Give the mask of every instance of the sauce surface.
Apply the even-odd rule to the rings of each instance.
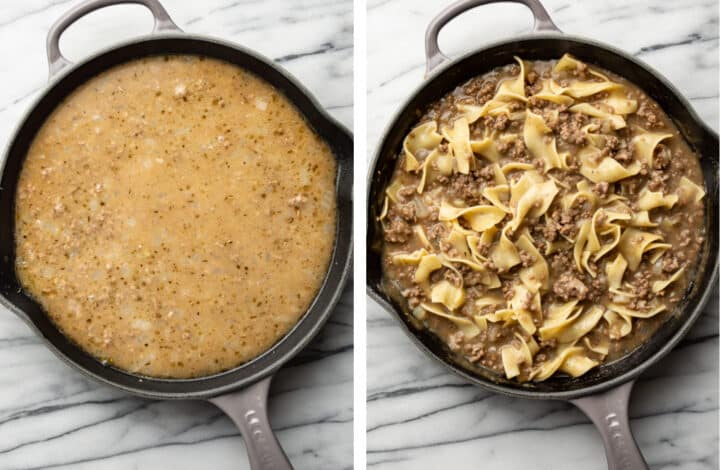
[[[194,56],[149,57],[119,65],[89,80],[64,100],[41,127],[30,148],[19,181],[16,208],[16,270],[21,283],[69,338],[100,360],[122,369],[148,376],[184,378],[217,373],[253,359],[279,341],[302,317],[322,284],[331,257],[335,236],[335,160],[329,148],[311,129],[294,106],[272,86],[240,68],[222,61]]]

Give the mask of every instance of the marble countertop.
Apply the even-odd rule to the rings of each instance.
[[[506,469],[599,470],[607,467],[600,437],[587,418],[572,406],[561,402],[517,400],[490,394],[463,381],[427,359],[402,332],[393,318],[368,300],[368,332],[367,374],[368,390],[367,433],[368,467],[387,470],[455,469]],[[718,14],[716,1],[621,0],[593,1],[543,0],[557,26],[568,33],[592,38],[629,51],[655,68],[676,85],[711,128],[718,128]],[[637,441],[652,469],[688,470],[718,468],[718,297],[717,290],[690,335],[664,360],[642,376],[636,386],[629,408]],[[411,0],[368,0],[368,152],[373,153],[382,131],[406,97],[422,82],[425,67],[423,41],[426,24],[449,2],[441,0],[418,2]],[[504,4],[479,8],[448,24],[441,35],[441,47],[451,57],[493,41],[530,31],[531,15],[523,6]]]
[[[153,401],[134,398],[88,380],[58,360],[21,320],[0,307],[0,469],[60,468],[85,469],[227,469],[248,468],[244,446],[236,428],[218,409],[208,403],[186,401]],[[277,61],[307,86],[325,108],[347,126],[352,126],[353,45],[352,1],[270,0],[261,2],[165,0],[164,5],[175,22],[187,32],[217,37],[239,43]],[[288,456],[297,468],[333,470],[352,467],[353,341],[352,287],[348,286],[334,315],[309,347],[276,375],[271,391],[270,406],[271,421]],[[45,39],[49,26],[77,1],[73,0],[26,0],[0,3],[0,142],[6,142],[19,119],[46,83]],[[60,45],[71,60],[126,38],[149,32],[153,24],[149,13],[139,6],[118,6],[94,13],[68,30]]]

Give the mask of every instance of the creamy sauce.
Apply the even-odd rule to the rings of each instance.
[[[236,66],[217,60],[192,56],[142,58],[108,70],[79,87],[50,116],[31,145],[20,177],[16,207],[17,273],[24,288],[44,307],[50,317],[70,339],[99,359],[120,368],[143,375],[180,378],[212,374],[249,361],[270,348],[296,324],[314,299],[327,271],[334,244],[335,224],[335,161],[329,148],[310,128],[292,104],[272,86]]]

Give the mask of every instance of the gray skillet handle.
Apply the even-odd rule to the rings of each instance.
[[[573,400],[570,401],[586,414],[593,422],[601,434],[605,447],[609,470],[648,470],[648,467],[633,437],[628,418],[628,408],[630,393],[635,381],[630,381],[616,388],[594,395]]]
[[[552,31],[553,32],[561,32],[559,28],[554,24],[548,13],[539,0],[459,0],[446,8],[433,19],[428,26],[425,37],[426,59],[426,76],[441,64],[450,59],[442,53],[439,47],[438,40],[440,31],[448,22],[466,11],[476,7],[494,3],[500,3],[505,2],[522,4],[528,7],[531,11],[534,17],[534,32]]]
[[[62,33],[72,24],[90,12],[110,6],[122,4],[140,4],[149,9],[153,15],[154,19],[153,33],[161,31],[182,31],[172,20],[162,5],[158,0],[87,0],[75,6],[67,12],[51,26],[47,36],[46,45],[50,78],[64,67],[72,63],[62,55],[59,46],[59,40]]]
[[[209,400],[226,413],[238,427],[245,442],[251,469],[256,470],[292,470],[292,466],[272,431],[267,414],[267,397],[272,377],[268,377],[240,391],[213,398]]]

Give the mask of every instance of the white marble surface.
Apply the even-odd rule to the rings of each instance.
[[[370,300],[368,304],[368,415],[368,467],[385,470],[462,469],[606,469],[604,454],[599,435],[580,412],[565,403],[516,400],[489,394],[448,373],[428,359],[403,335],[395,321]],[[595,1],[543,0],[558,27],[569,33],[590,37],[630,51],[660,71],[688,97],[699,114],[716,130],[718,125],[718,1],[624,0]],[[700,470],[718,468],[718,291],[684,343],[638,381],[630,408],[633,430],[652,469]],[[368,151],[373,152],[382,131],[405,98],[422,82],[424,70],[423,36],[427,23],[448,1],[368,0]],[[494,40],[529,31],[532,15],[522,6],[505,4],[479,8],[450,23],[441,35],[441,46],[451,57]]]
[[[89,381],[54,357],[20,320],[0,307],[0,469],[60,468],[85,469],[229,469],[248,468],[243,443],[232,423],[214,406],[198,402],[165,402],[136,399]],[[280,62],[315,94],[324,107],[349,127],[352,123],[352,1],[301,1],[165,0],[165,6],[176,23],[188,32],[214,36],[240,43]],[[333,470],[352,467],[352,395],[353,338],[352,289],[348,287],[338,308],[318,338],[299,357],[280,371],[271,390],[271,420],[291,461],[299,468]],[[77,0],[26,0],[0,2],[0,140],[3,146],[20,117],[45,84],[47,75],[44,44],[48,27]],[[70,58],[78,58],[96,49],[150,30],[152,23],[149,13],[139,6],[122,6],[97,12],[68,31],[61,44]]]

